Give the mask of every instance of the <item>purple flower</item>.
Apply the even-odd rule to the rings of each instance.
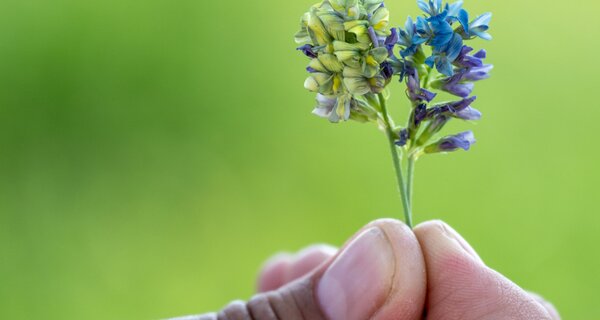
[[[417,145],[420,146],[424,145],[433,136],[441,130],[446,124],[450,119],[450,117],[443,114],[440,114],[435,116],[435,117],[427,126],[423,131],[419,137],[417,141]]]
[[[394,70],[392,66],[388,61],[384,61],[381,65],[381,73],[383,77],[387,80],[390,80],[392,77],[394,73]]]
[[[480,120],[482,115],[480,111],[476,109],[469,106],[469,107],[466,108],[455,113],[454,114],[455,117],[464,120]]]
[[[376,33],[374,28],[371,25],[368,29],[368,34],[374,46],[375,47],[379,47],[379,40]]]
[[[407,142],[409,138],[409,133],[407,129],[401,129],[399,132],[398,136],[398,140],[395,141],[395,144],[400,147],[403,147]]]
[[[473,131],[467,131],[458,134],[445,137],[432,144],[431,144],[424,148],[425,153],[432,153],[449,152],[461,149],[468,151],[471,147],[476,141],[472,132]]]
[[[427,115],[427,109],[425,104],[420,104],[414,108],[412,116],[412,125],[416,128],[419,126],[422,121],[426,119]]]
[[[464,82],[463,79],[465,75],[464,73],[458,73],[451,76],[443,79],[437,80],[432,83],[432,87],[445,91],[456,96],[462,97],[466,97],[470,95],[474,88],[474,83]]]
[[[318,54],[314,52],[314,47],[311,45],[307,44],[297,48],[297,50],[302,51],[307,57],[312,58],[317,58]]]
[[[398,30],[396,28],[392,28],[390,29],[391,33],[390,36],[387,37],[384,42],[384,46],[388,49],[388,53],[390,57],[394,55],[393,50],[393,49],[398,42],[399,40]]]
[[[450,111],[455,112],[461,111],[469,107],[477,98],[477,96],[473,96],[468,98],[467,98],[448,104]]]
[[[474,50],[473,48],[468,46],[463,46],[459,55],[453,64],[458,67],[467,68],[479,67],[483,66],[483,61],[486,57],[486,51],[482,49],[473,55],[467,55]]]
[[[465,71],[463,75],[463,80],[470,81],[477,81],[489,78],[490,76],[490,72],[493,67],[493,65],[484,65],[480,67],[470,68],[466,70]]]
[[[420,88],[420,82],[419,77],[415,68],[407,67],[405,71],[409,99],[412,101],[417,103],[425,101],[426,102],[431,102],[435,98],[436,94],[427,90]]]

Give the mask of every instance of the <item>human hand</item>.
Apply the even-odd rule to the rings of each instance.
[[[275,256],[266,263],[258,279],[258,293],[248,302],[234,301],[218,313],[181,318],[187,320],[269,320],[273,319],[290,320],[356,320],[371,319],[378,320],[407,319],[447,320],[504,319],[561,319],[555,308],[539,296],[524,290],[497,272],[486,266],[471,246],[453,229],[441,221],[432,221],[423,223],[411,230],[399,221],[387,219],[375,221],[362,228],[339,250],[325,245],[311,246],[294,255],[282,254]]]

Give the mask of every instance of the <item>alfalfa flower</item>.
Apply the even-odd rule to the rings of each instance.
[[[317,95],[317,105],[313,113],[332,122],[351,120],[377,123],[387,136],[395,170],[407,224],[412,225],[412,190],[415,162],[422,155],[436,153],[444,153],[460,150],[469,150],[475,142],[474,134],[470,131],[439,137],[448,123],[456,120],[473,121],[481,119],[482,113],[472,106],[476,99],[472,94],[476,82],[489,78],[493,66],[484,62],[487,55],[485,50],[475,51],[464,43],[478,37],[490,41],[489,28],[491,13],[485,13],[471,20],[461,1],[446,4],[441,0],[417,0],[417,5],[425,14],[414,19],[408,17],[402,27],[389,27],[389,12],[382,0],[324,0],[313,6],[302,16],[300,29],[295,38],[301,52],[310,59],[306,69],[309,74],[304,86]],[[387,102],[389,94],[387,87],[395,75],[406,87],[405,92],[411,106],[407,113],[405,126],[397,125],[389,114]],[[457,97],[454,101],[433,102],[442,91]]]
[[[301,29],[296,35],[296,41],[303,46],[297,48],[311,59],[306,69],[311,74],[305,81],[305,88],[318,94],[318,103],[313,113],[334,122],[352,119],[362,121],[377,120],[376,113],[372,111],[377,107],[364,103],[368,95],[381,94],[393,73],[389,64],[384,64],[390,55],[397,40],[397,35],[389,30],[389,12],[381,0],[327,0],[315,5],[301,19]]]

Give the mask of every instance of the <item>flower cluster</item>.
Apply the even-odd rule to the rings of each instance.
[[[417,5],[426,14],[414,20],[409,16],[403,29],[399,28],[398,32],[399,59],[392,55],[391,60],[402,61],[402,69],[394,71],[406,82],[407,95],[413,106],[409,122],[406,129],[409,138],[404,138],[400,132],[396,142],[400,147],[419,148],[417,154],[423,153],[446,152],[461,149],[468,150],[475,140],[471,131],[443,138],[428,146],[426,145],[431,138],[440,131],[451,118],[466,120],[479,120],[482,114],[471,106],[477,97],[470,96],[474,88],[474,82],[488,78],[493,65],[485,64],[486,50],[480,50],[473,54],[473,49],[463,43],[476,38],[490,40],[491,36],[487,33],[491,17],[490,13],[481,14],[470,22],[468,12],[462,8],[463,1],[443,5],[441,0],[418,0]],[[460,100],[429,105],[436,96],[435,90],[445,92],[460,98]]]
[[[301,29],[295,36],[296,43],[305,44],[298,48],[311,60],[307,68],[310,75],[305,82],[305,88],[317,93],[317,106],[313,113],[334,122],[351,119],[364,122],[377,119],[377,105],[372,103],[375,95],[382,92],[389,81],[393,72],[386,61],[391,53],[391,49],[396,44],[391,32],[388,28],[389,20],[389,12],[381,0],[327,0],[315,5],[302,17]]]
[[[306,70],[311,74],[305,81],[305,88],[317,94],[317,106],[312,113],[335,122],[351,119],[363,122],[377,121],[388,137],[407,223],[411,223],[413,164],[421,155],[470,149],[475,140],[471,131],[435,138],[451,119],[479,120],[482,114],[472,106],[477,97],[472,95],[474,83],[489,77],[492,65],[484,63],[487,54],[485,50],[476,51],[464,43],[477,38],[491,40],[488,32],[491,13],[484,13],[471,20],[461,0],[446,4],[441,0],[417,0],[418,7],[425,13],[414,20],[409,16],[403,28],[389,28],[389,13],[382,0],[322,0],[302,16],[301,29],[296,36],[296,42],[303,45],[298,49],[311,59]],[[397,126],[388,111],[387,103],[388,95],[387,88],[393,76],[398,76],[401,83],[405,83],[407,96],[411,105],[405,126]],[[456,97],[453,101],[433,102],[439,94]],[[402,176],[407,172],[407,180]]]

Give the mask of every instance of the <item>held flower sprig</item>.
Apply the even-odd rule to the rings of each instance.
[[[453,119],[468,120],[479,120],[482,114],[471,106],[476,99],[472,94],[474,82],[488,78],[493,65],[485,64],[486,50],[475,51],[464,42],[477,38],[491,40],[488,32],[491,13],[484,13],[471,20],[461,1],[443,4],[441,0],[417,0],[418,7],[425,13],[414,20],[409,16],[402,29],[389,27],[389,12],[382,0],[326,0],[314,5],[302,17],[300,30],[295,37],[296,42],[302,45],[298,49],[310,59],[307,69],[309,75],[304,84],[305,88],[317,94],[317,105],[313,113],[335,123],[348,120],[378,123],[388,139],[404,211],[406,223],[412,227],[412,193],[415,161],[424,154],[451,152],[460,149],[469,150],[476,141],[471,131],[440,137],[440,133],[446,124]],[[406,95],[410,103],[406,126],[397,126],[388,112],[387,100],[389,96],[388,86],[395,75],[406,87]],[[433,102],[441,91],[457,97],[455,101]]]

